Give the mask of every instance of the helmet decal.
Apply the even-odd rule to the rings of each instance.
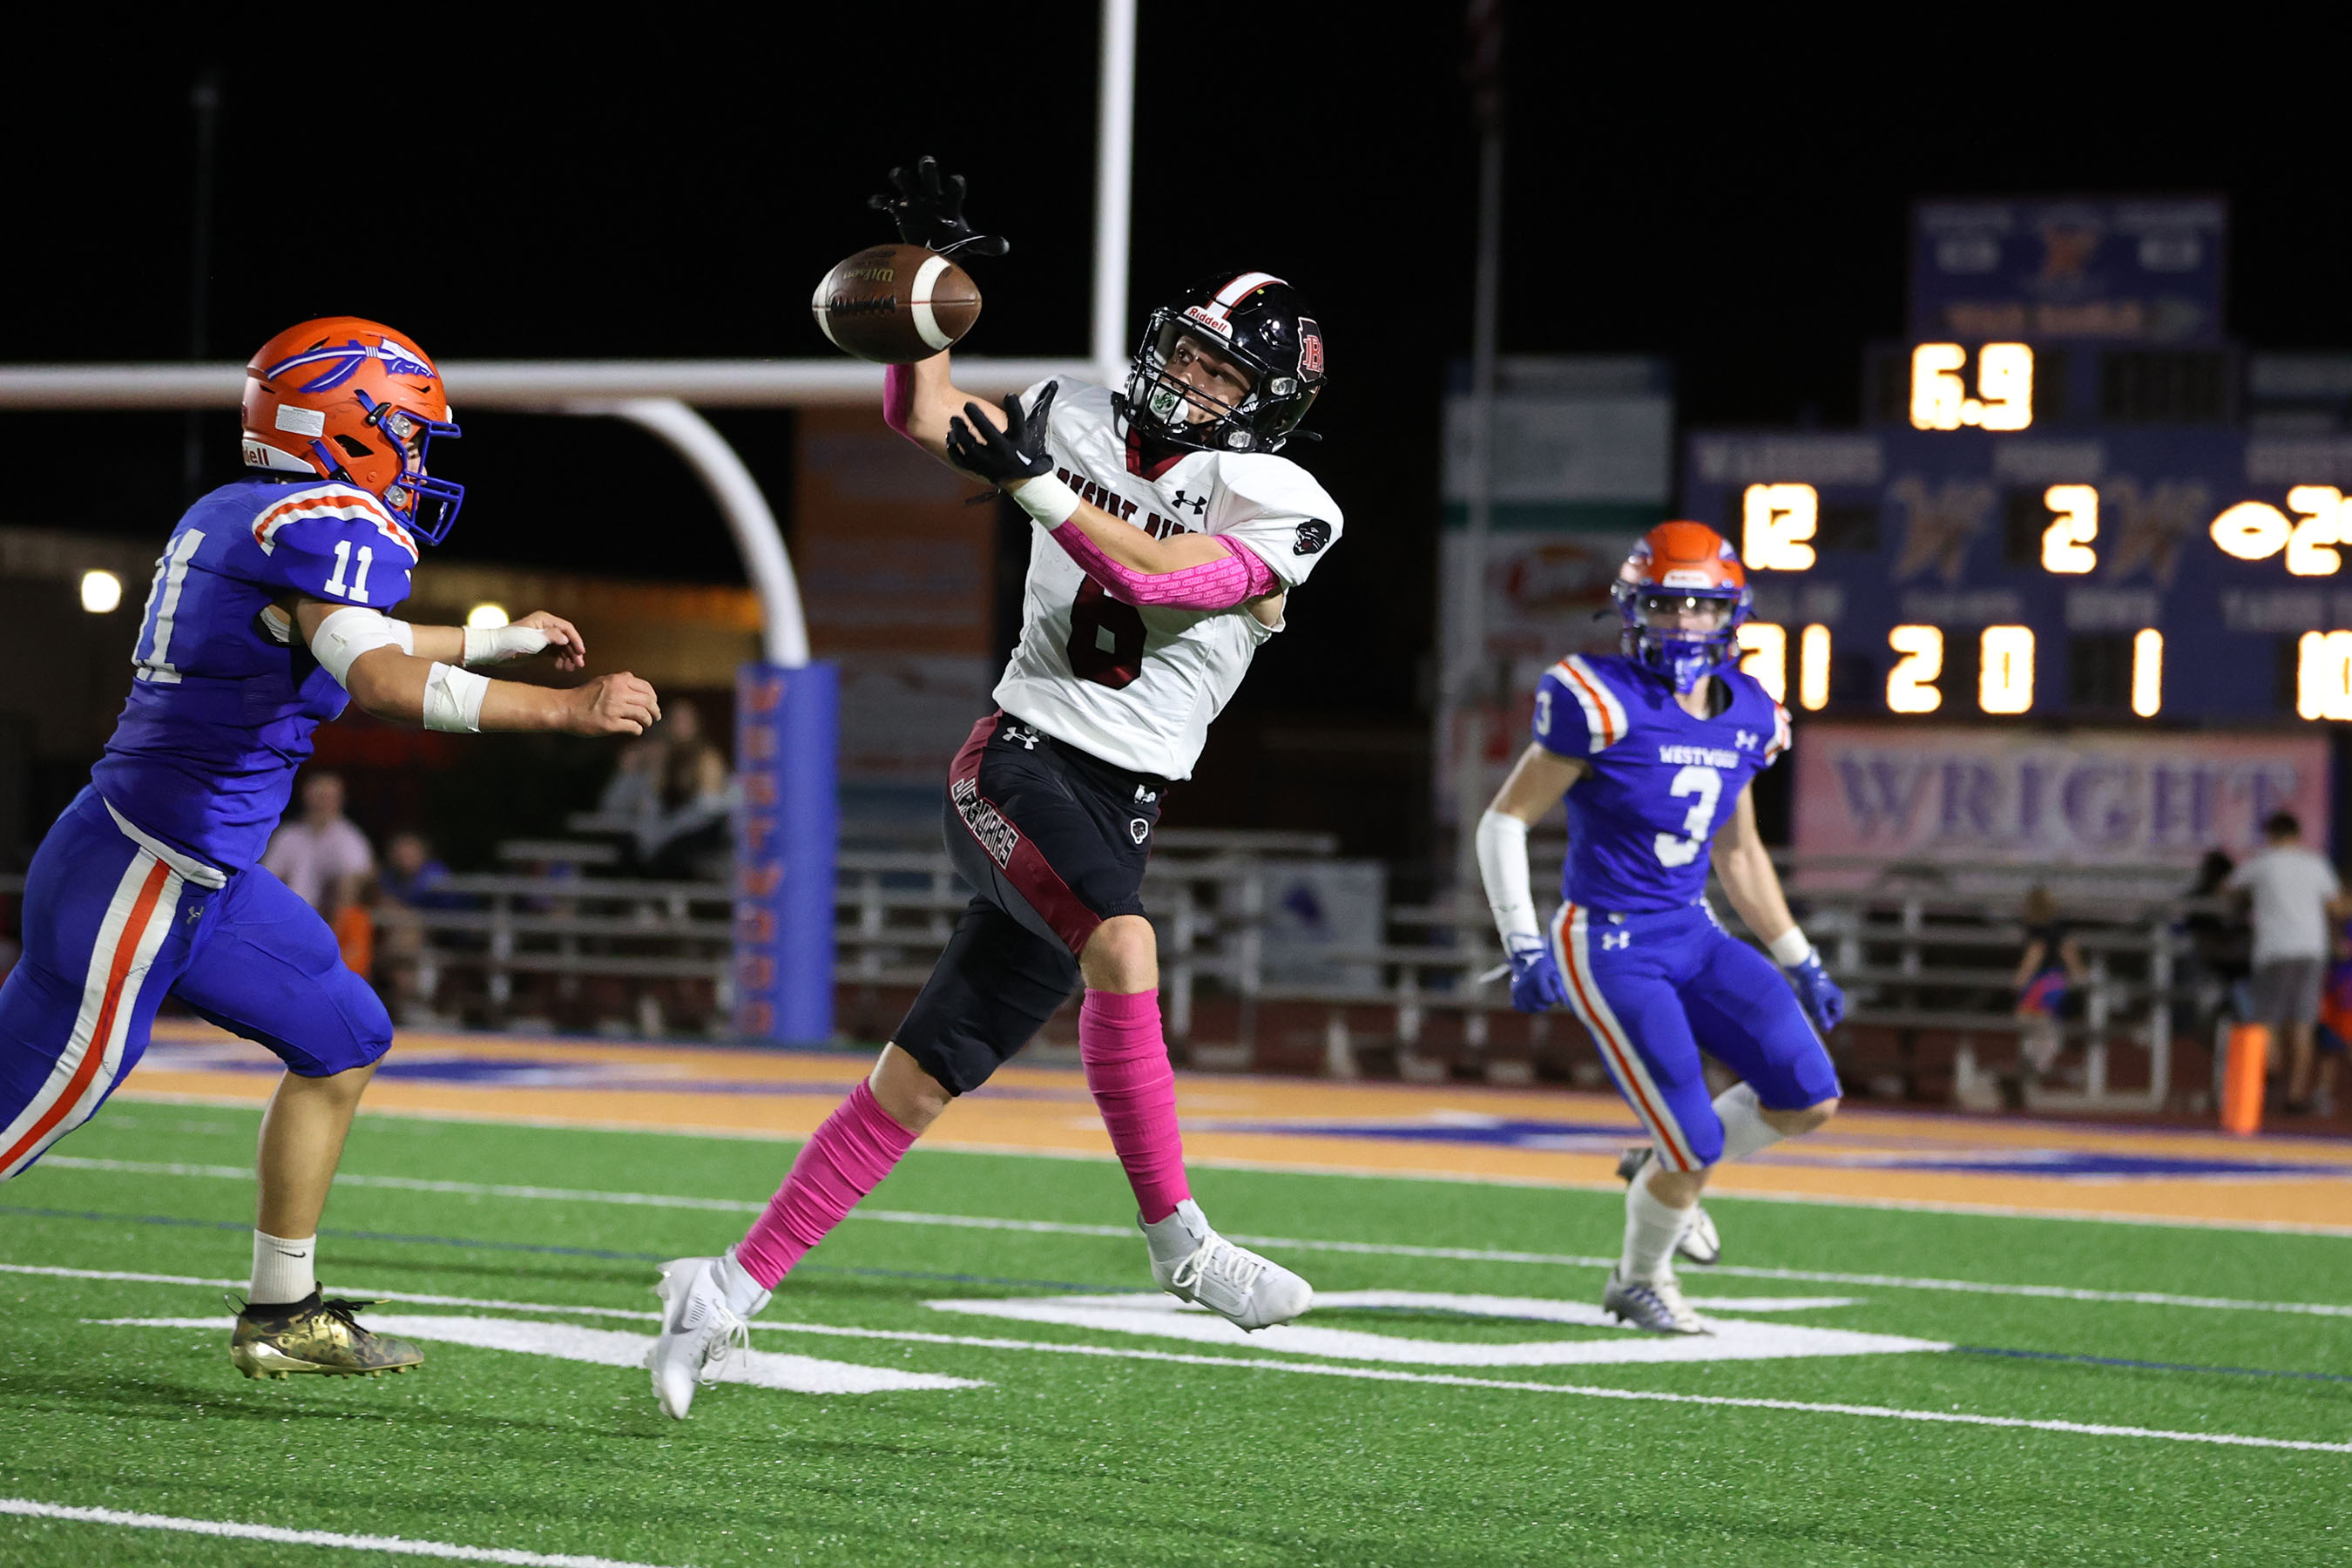
[[[1310,378],[1320,377],[1324,373],[1323,344],[1318,324],[1311,318],[1301,316],[1297,322],[1300,353],[1300,374]]]
[[[319,375],[296,389],[304,394],[322,392],[341,386],[371,360],[382,363],[387,374],[436,379],[433,367],[387,334],[377,347],[370,347],[353,340],[337,347],[321,344],[266,367],[261,373],[266,380],[281,380],[297,368],[320,363],[326,367]]]

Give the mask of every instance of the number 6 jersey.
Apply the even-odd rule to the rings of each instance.
[[[1112,597],[1083,572],[1042,526],[1034,525],[1021,637],[993,696],[1005,711],[1121,769],[1173,780],[1190,777],[1211,722],[1237,689],[1257,648],[1276,633],[1243,606],[1214,612],[1134,606]],[[1299,467],[1278,455],[1186,451],[1150,465],[1118,431],[1108,389],[1064,380],[1051,410],[1048,449],[1061,478],[1088,503],[1161,539],[1184,531],[1224,536],[1264,558],[1286,592],[1301,583],[1341,533],[1340,514],[1328,493]],[[1023,395],[1024,407],[1033,405],[1044,382]]]
[[[1668,684],[1629,657],[1588,655],[1565,658],[1544,674],[1538,686],[1532,734],[1538,745],[1591,769],[1569,790],[1570,845],[1563,874],[1563,899],[1603,912],[1644,912],[1686,907],[1701,900],[1708,873],[1710,838],[1729,817],[1738,794],[1790,743],[1788,715],[1754,678],[1736,669],[1717,672],[1729,702],[1707,718],[1694,718],[1680,706]]]

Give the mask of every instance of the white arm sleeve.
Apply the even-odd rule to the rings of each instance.
[[[1515,937],[1541,942],[1532,899],[1527,849],[1528,825],[1519,818],[1490,808],[1482,815],[1475,837],[1480,872],[1496,927],[1507,952],[1513,948]]]
[[[383,647],[397,647],[404,653],[414,654],[414,629],[405,622],[393,619],[375,610],[349,606],[333,611],[322,620],[310,644],[318,663],[348,689],[348,675],[352,663],[363,654]]]

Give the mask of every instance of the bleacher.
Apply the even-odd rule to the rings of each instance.
[[[1600,1084],[1600,1062],[1572,1016],[1528,1018],[1511,1010],[1487,911],[1480,901],[1389,905],[1381,912],[1379,942],[1328,944],[1318,954],[1347,984],[1302,984],[1268,966],[1269,888],[1280,869],[1335,857],[1329,836],[1168,828],[1160,834],[1144,893],[1160,935],[1168,1035],[1180,1058],[1202,1068],[1402,1079]],[[731,897],[723,881],[649,881],[609,874],[618,855],[593,838],[507,843],[499,873],[452,877],[440,889],[467,906],[407,913],[420,931],[408,1022],[723,1037],[729,1012]],[[1982,1106],[1990,1100],[1992,1074],[2015,1057],[2014,967],[2025,936],[2014,914],[2028,881],[2023,874],[1782,858],[1792,896],[1853,1006],[1834,1045],[1850,1092],[1882,1099]],[[2039,1109],[2159,1110],[2206,1088],[2204,1042],[2187,1037],[2200,1001],[2184,984],[2180,875],[2171,868],[2112,868],[2048,879],[2091,968],[2081,1015],[2065,1024],[2067,1085],[2034,1093]],[[835,970],[841,1035],[864,1041],[883,1038],[924,980],[969,896],[942,851],[905,835],[852,831],[838,860]],[[1037,1059],[1068,1056],[1075,1036],[1073,1005],[1031,1050]]]

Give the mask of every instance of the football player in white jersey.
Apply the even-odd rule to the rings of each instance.
[[[1160,1012],[1156,938],[1139,895],[1152,834],[1170,785],[1190,776],[1210,724],[1238,686],[1257,649],[1283,628],[1288,598],[1340,535],[1339,511],[1317,481],[1279,453],[1325,384],[1321,331],[1289,283],[1270,274],[1223,272],[1151,313],[1123,390],[1049,381],[999,406],[954,388],[947,353],[887,372],[885,421],[935,457],[1011,496],[1034,521],[1021,637],[993,696],[1000,708],[979,722],[950,765],[944,829],[950,858],[977,892],[924,989],[866,1080],[816,1130],[762,1215],[723,1258],[677,1259],[663,1268],[664,1325],[648,1366],[664,1410],[681,1417],[777,1284],[890,1170],[954,1096],[976,1088],[1030,1039],[1084,979],[1079,1046],[1088,1084],[1135,1194],[1153,1279],[1165,1289],[1252,1330],[1293,1320],[1312,1300],[1305,1279],[1213,1231],[1189,1194]],[[974,233],[961,216],[963,184],[924,159],[880,199],[907,241],[946,254],[1002,255],[1003,241]]]

